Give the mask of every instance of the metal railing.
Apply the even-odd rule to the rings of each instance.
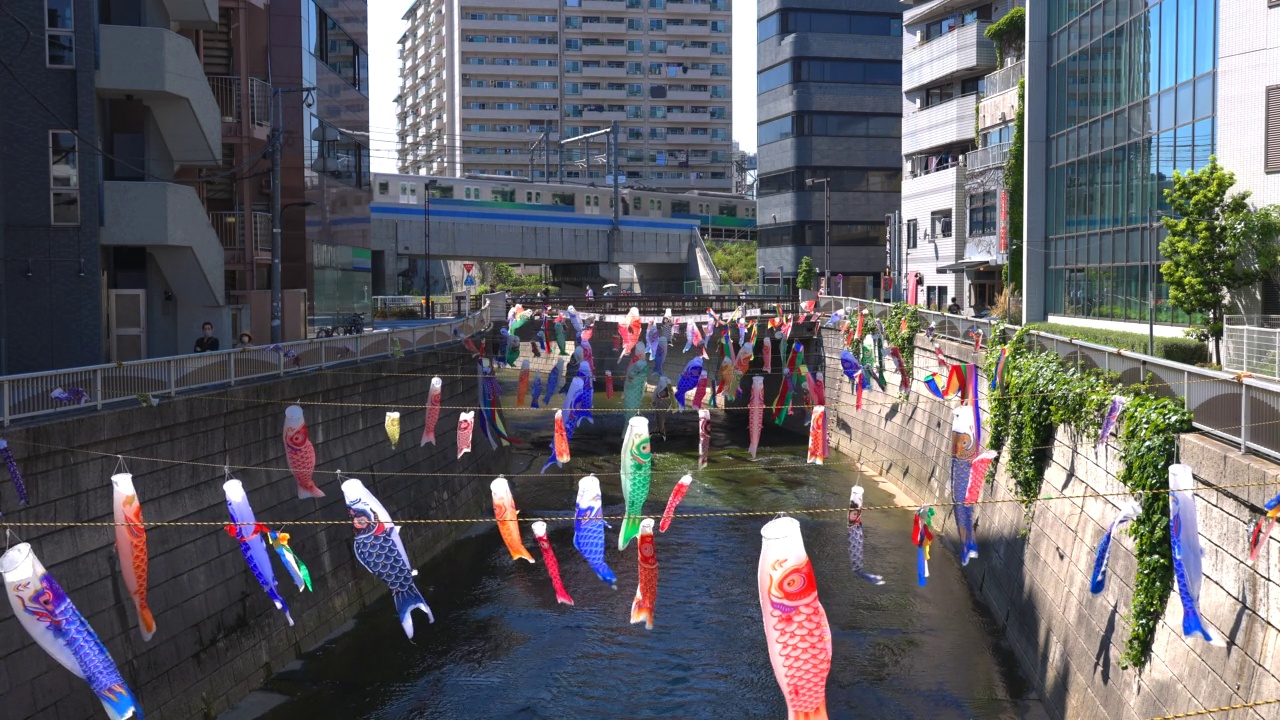
[[[968,152],[965,156],[965,165],[968,170],[976,170],[1005,164],[1007,160],[1012,143],[1008,142],[991,145]]]
[[[1280,318],[1273,316],[1227,316],[1225,320],[1222,348],[1223,355],[1222,362],[1223,368],[1228,371],[1253,373],[1274,378],[1280,377]]]
[[[985,76],[983,94],[984,99],[992,97],[1017,87],[1024,74],[1025,61],[1020,61],[1014,64],[993,72]]]
[[[242,122],[241,101],[242,85],[241,78],[237,76],[208,76],[208,82],[219,108],[223,123]],[[249,78],[249,122],[254,126],[266,128],[270,123],[270,85],[263,80],[256,78]]]
[[[242,250],[252,246],[257,253],[269,254],[271,245],[271,218],[270,213],[234,211],[214,211],[208,213],[212,225],[224,249],[235,250]]]
[[[1030,331],[1026,336],[1031,346],[1058,354],[1063,361],[1085,368],[1096,368],[1115,375],[1124,386],[1146,382],[1152,392],[1161,397],[1179,398],[1192,416],[1195,429],[1236,445],[1242,453],[1250,451],[1280,460],[1280,383],[1184,364],[1039,331]],[[919,309],[922,325],[934,327],[934,336],[964,343],[973,343],[972,330],[982,330],[985,348],[989,342],[1002,342],[1019,328],[1006,325],[1006,337],[992,338],[997,318],[978,319]],[[856,298],[821,297],[818,308],[827,313],[839,308],[868,308],[877,318],[886,316],[891,305]]]
[[[149,397],[157,399],[189,391],[208,391],[252,380],[289,375],[340,364],[436,348],[454,343],[488,328],[487,307],[483,307],[462,318],[431,325],[323,339],[304,340],[272,346],[263,346],[0,377],[0,400],[4,427],[17,420],[140,402]],[[68,399],[56,400],[54,394]]]

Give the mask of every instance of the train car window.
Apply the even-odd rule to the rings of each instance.
[[[538,191],[534,193],[534,202],[537,204],[541,204],[541,193],[542,192]]]
[[[554,205],[561,206],[560,205],[572,207],[576,205],[576,199],[574,193],[561,193],[557,192],[551,194],[552,204]]]
[[[434,186],[430,186],[430,196],[433,198],[441,198],[450,199],[454,198],[454,189],[452,185],[447,185],[437,184]]]
[[[389,182],[385,181],[378,181],[378,194],[381,196],[386,196],[389,191]]]
[[[510,188],[493,188],[491,191],[491,197],[493,201],[511,203],[515,203],[515,190]]]
[[[663,208],[663,203],[661,199],[657,200],[657,210],[661,211]]]
[[[723,217],[737,217],[737,205],[720,205],[718,214]]]
[[[469,200],[472,199],[472,188],[466,185],[464,195],[465,199]]]
[[[649,199],[648,204],[649,208],[651,211],[655,209],[655,200],[653,199]]]
[[[531,204],[533,201],[533,191],[525,191],[525,202]]]
[[[642,199],[638,197],[633,199],[633,206],[634,210],[638,212],[642,209]]]
[[[690,214],[690,203],[686,201],[673,200],[671,204],[671,211],[673,216],[677,214]]]

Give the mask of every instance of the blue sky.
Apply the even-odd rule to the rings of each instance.
[[[411,4],[411,0],[376,0],[369,3],[369,45],[371,85],[370,98],[371,108],[370,119],[373,161],[373,170],[377,172],[395,172],[394,136],[396,125],[394,98],[399,88],[398,40],[405,30],[401,17]],[[733,92],[733,137],[744,150],[753,151],[756,145],[755,64],[755,4],[741,0],[733,4],[732,47],[734,61]]]

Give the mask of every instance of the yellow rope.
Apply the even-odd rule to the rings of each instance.
[[[1235,704],[1221,707],[1181,713],[1171,714],[1150,718],[1148,720],[1179,720],[1183,718],[1197,717],[1220,713],[1222,713],[1280,703],[1280,698],[1272,699]]]

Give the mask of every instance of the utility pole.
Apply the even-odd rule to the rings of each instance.
[[[272,235],[270,276],[271,280],[271,312],[270,335],[273,345],[282,342],[282,310],[283,298],[281,274],[282,238],[281,157],[283,134],[282,102],[281,95],[285,93],[303,92],[307,102],[311,102],[310,97],[316,87],[276,88],[272,89],[273,130],[270,177],[272,190]]]
[[[424,245],[425,267],[425,293],[427,300],[428,317],[433,318],[434,314],[432,302],[432,286],[430,240],[430,205],[431,193],[439,181],[434,178],[427,180],[424,186]]]
[[[830,290],[830,269],[831,263],[830,252],[830,177],[823,178],[812,178],[806,180],[806,187],[810,187],[821,182],[824,188],[824,259],[823,268],[824,276],[823,287],[829,294]]]

